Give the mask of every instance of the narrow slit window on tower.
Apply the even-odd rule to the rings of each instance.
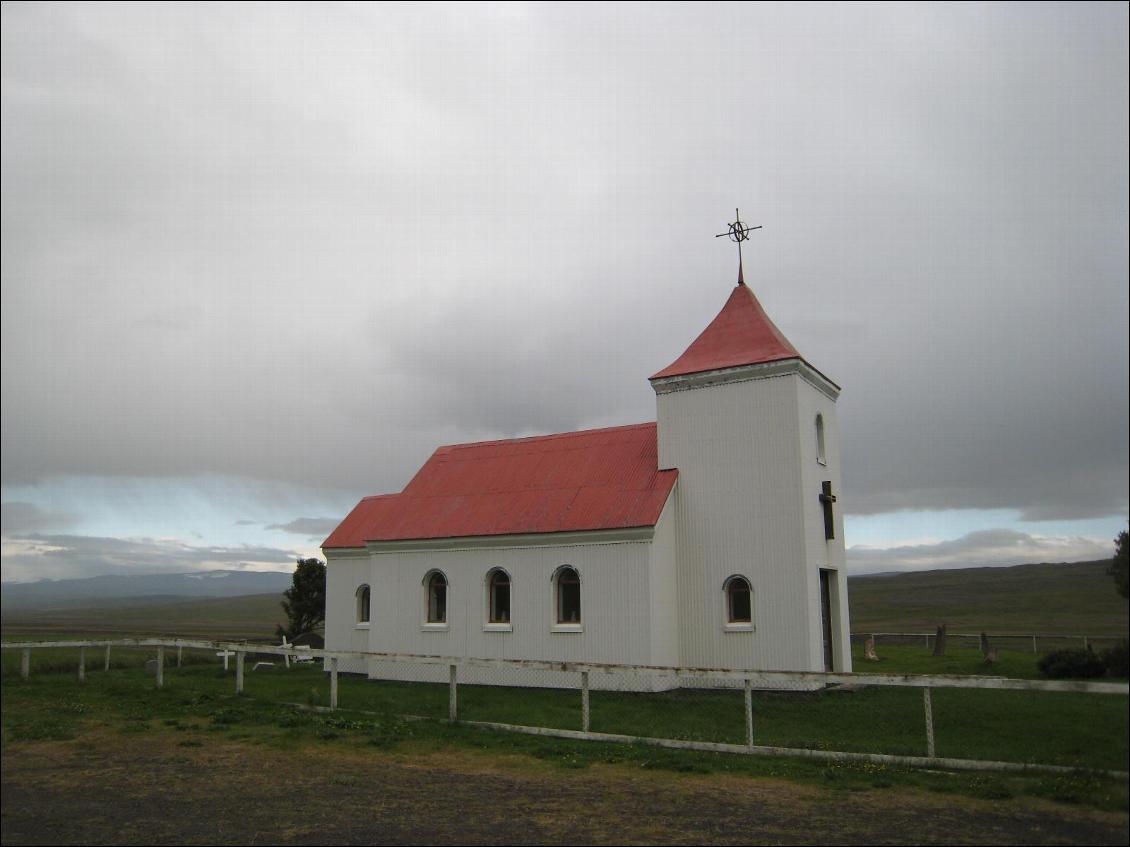
[[[568,566],[564,566],[557,570],[556,579],[556,590],[557,624],[581,624],[581,604],[579,575],[576,570]]]
[[[509,575],[501,569],[495,569],[489,574],[488,583],[488,622],[492,624],[509,624],[511,620],[511,610],[510,606],[511,592],[511,583]]]
[[[815,421],[816,440],[817,452],[817,460],[821,465],[826,465],[825,433],[824,420],[822,414],[817,414]]]
[[[446,597],[448,584],[444,575],[439,572],[433,572],[427,579],[427,623],[432,624],[439,624],[446,623]]]
[[[752,593],[749,581],[744,577],[736,575],[730,577],[726,582],[724,588],[725,592],[727,624],[752,624]]]

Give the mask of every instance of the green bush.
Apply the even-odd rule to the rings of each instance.
[[[1111,677],[1126,678],[1130,675],[1130,650],[1127,639],[1123,639],[1113,647],[1103,650],[1100,655],[1105,666],[1107,675]]]
[[[1087,679],[1103,676],[1107,669],[1103,660],[1091,650],[1065,649],[1046,654],[1038,661],[1038,668],[1044,677],[1054,679]]]

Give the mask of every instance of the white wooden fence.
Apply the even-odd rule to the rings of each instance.
[[[330,710],[339,708],[338,664],[342,660],[366,660],[448,666],[448,721],[458,722],[458,673],[460,668],[507,668],[580,674],[581,720],[580,731],[476,721],[459,721],[464,725],[514,732],[574,739],[624,743],[644,743],[668,748],[809,758],[963,770],[990,770],[1071,773],[1078,768],[1041,764],[946,758],[936,756],[931,691],[937,688],[951,688],[1064,692],[1130,696],[1128,683],[1029,680],[998,677],[943,675],[913,675],[783,671],[472,658],[431,655],[327,650],[241,643],[180,639],[131,639],[0,643],[0,650],[21,650],[21,678],[29,678],[33,649],[79,649],[78,680],[85,679],[85,651],[89,648],[105,648],[104,669],[109,670],[111,647],[156,649],[156,687],[164,687],[164,650],[177,649],[178,665],[184,648],[235,653],[235,693],[242,694],[245,689],[245,659],[247,654],[322,658],[328,666],[330,683]],[[923,697],[927,753],[926,757],[762,746],[754,744],[754,716],[752,692],[758,688],[809,687],[840,685],[921,688]],[[740,682],[744,690],[746,745],[670,739],[591,732],[589,684],[591,674],[638,674]],[[1130,777],[1126,771],[1104,771],[1107,775],[1122,779]]]
[[[946,632],[947,638],[957,638],[980,639],[982,634],[986,634],[990,641],[1023,641],[1026,647],[1030,641],[1031,651],[1035,655],[1038,651],[1038,641],[1042,638],[1045,642],[1068,643],[1080,643],[1085,650],[1098,643],[1112,643],[1124,638],[1126,634],[1114,635],[1062,635],[1031,633],[984,633]],[[930,632],[857,632],[851,633],[852,642],[857,642],[870,638],[874,639],[878,646],[880,638],[911,640],[923,639],[926,650],[931,650],[937,631]]]

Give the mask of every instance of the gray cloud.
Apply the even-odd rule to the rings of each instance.
[[[1030,519],[1125,514],[1128,476],[1127,11],[1125,5],[964,6],[734,7],[604,7],[467,8],[227,6],[203,16],[192,6],[3,5],[2,481],[9,484],[61,473],[160,476],[213,472],[370,493],[399,490],[437,444],[655,419],[647,375],[671,361],[717,312],[734,277],[734,255],[713,238],[737,203],[751,222],[766,224],[747,253],[747,275],[769,312],[807,358],[846,387],[840,406],[846,509],[859,513],[904,508],[1018,508]]]
[[[269,569],[288,570],[301,551],[259,546],[196,546],[173,540],[155,539],[128,539],[56,534],[23,534],[5,537],[4,574],[6,581],[23,582],[41,579],[66,579],[96,574],[113,575],[181,573],[197,570],[233,569]]]
[[[76,521],[75,516],[65,513],[48,511],[34,504],[20,501],[7,501],[0,504],[0,531],[6,536],[10,534],[40,531],[48,529],[61,530],[73,525]]]
[[[960,538],[937,543],[886,548],[849,547],[847,554],[849,570],[854,574],[991,566],[1005,566],[1031,563],[1100,560],[1113,557],[1113,543],[1102,543],[1079,537],[1042,537],[1005,529],[972,532]]]
[[[300,517],[283,524],[271,524],[265,528],[296,534],[303,535],[320,539],[325,538],[340,522],[341,518],[318,518]]]

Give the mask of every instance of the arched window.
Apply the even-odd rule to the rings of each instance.
[[[817,460],[821,465],[826,465],[825,435],[824,420],[822,414],[817,414],[815,421],[817,456]]]
[[[581,624],[581,609],[580,580],[577,571],[569,566],[562,566],[556,572],[554,581],[555,587],[557,624]]]
[[[726,612],[726,620],[728,624],[752,624],[752,593],[749,581],[744,577],[736,575],[727,579],[724,585]]]
[[[511,610],[510,606],[511,594],[511,583],[509,575],[503,569],[497,568],[489,572],[487,581],[488,593],[488,622],[494,624],[509,624],[511,620]]]
[[[366,624],[370,622],[370,600],[371,594],[369,585],[361,585],[356,592],[356,619],[357,623]]]
[[[427,622],[432,624],[441,623],[446,623],[446,597],[448,584],[444,574],[438,571],[433,571],[426,578],[427,602]]]

